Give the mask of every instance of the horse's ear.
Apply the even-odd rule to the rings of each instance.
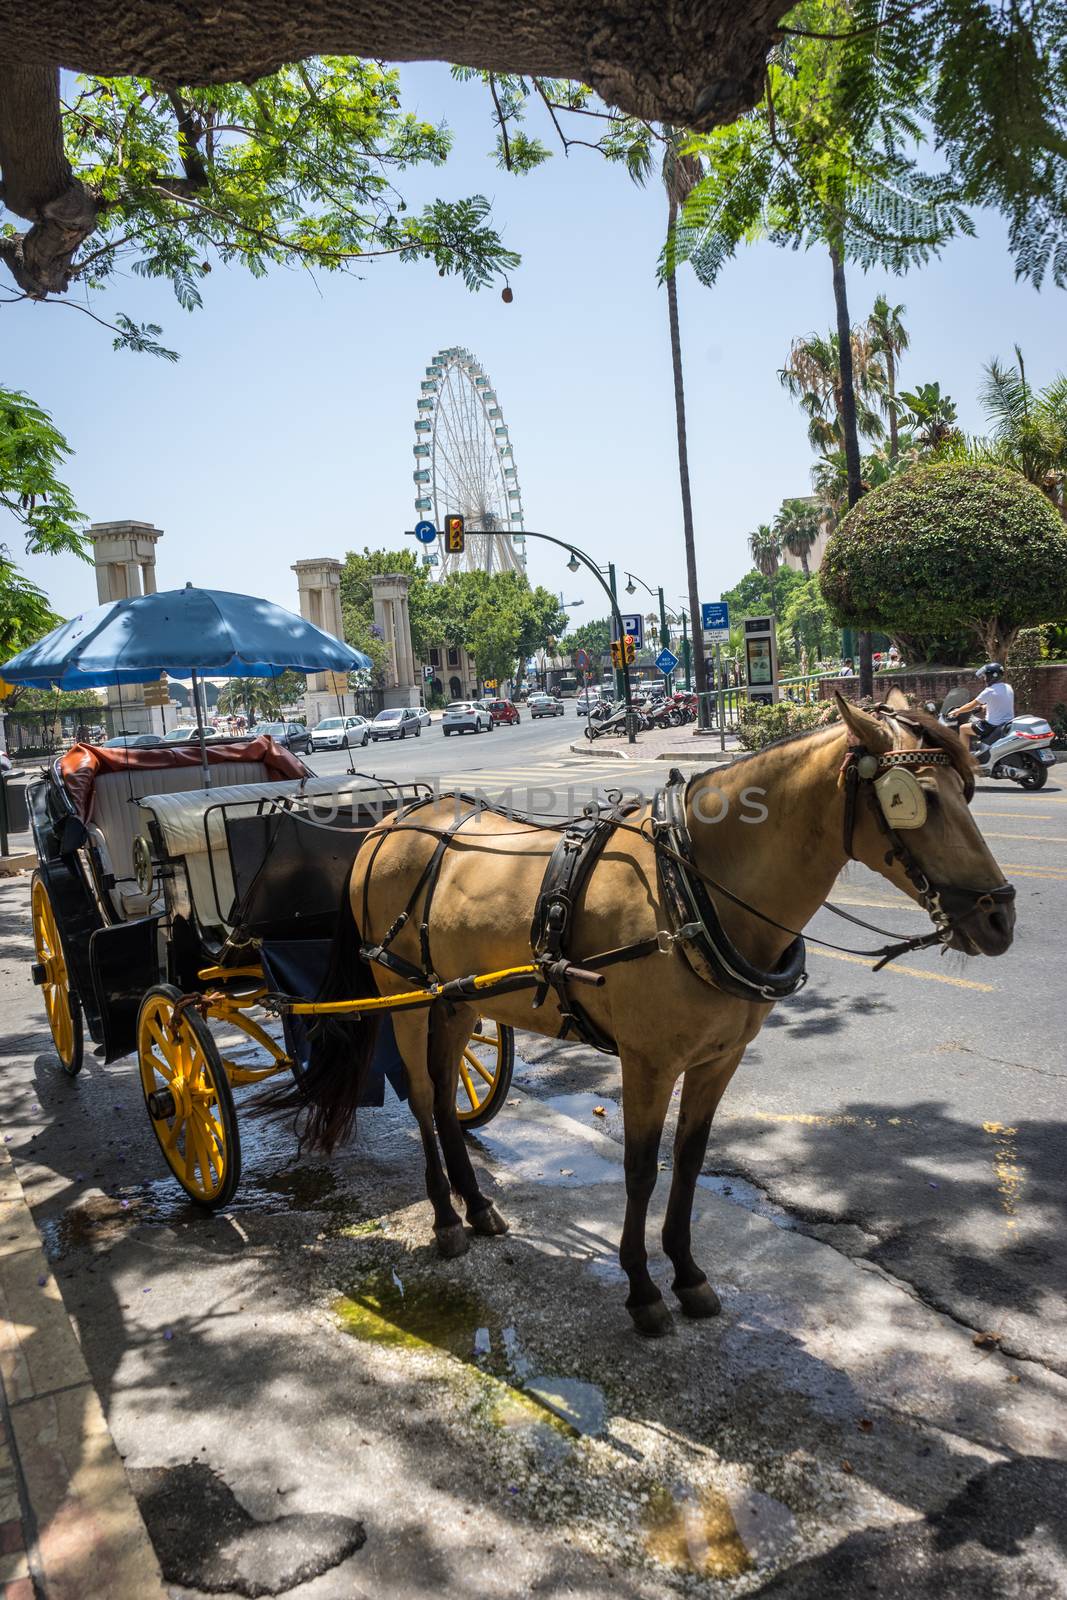
[[[913,709],[914,704],[910,696],[897,685],[890,689],[886,699],[886,704],[890,709],[903,711]]]
[[[841,718],[858,741],[869,749],[884,749],[892,746],[892,738],[890,732],[881,720],[842,695],[839,691],[835,691],[835,698]]]

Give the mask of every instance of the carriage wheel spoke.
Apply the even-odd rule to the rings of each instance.
[[[497,1035],[489,1035],[478,1032],[475,1032],[470,1035],[470,1041],[490,1045],[496,1047],[499,1041]]]
[[[164,1142],[164,1152],[177,1152],[177,1146],[182,1130],[186,1123],[186,1114],[180,1111],[176,1113],[171,1127]]]
[[[492,1086],[495,1080],[495,1075],[488,1070],[474,1053],[465,1049],[463,1053],[468,1064],[474,1069],[487,1085]]]
[[[461,1063],[460,1068],[460,1075],[473,1110],[477,1110],[480,1103],[469,1073],[465,1065]]]

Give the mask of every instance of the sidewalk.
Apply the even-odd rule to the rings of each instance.
[[[608,736],[593,740],[586,739],[583,733],[569,748],[573,752],[600,760],[605,757],[626,760],[653,760],[706,767],[716,763],[728,762],[743,752],[735,734],[726,733],[724,753],[721,749],[718,731],[696,734],[694,724],[682,727],[651,730],[637,733],[636,743],[631,746],[624,737]]]
[[[56,1282],[42,1250],[38,1233],[7,1149],[0,1144],[0,1600],[88,1600],[106,1595],[141,1600],[163,1600],[160,1570]]]

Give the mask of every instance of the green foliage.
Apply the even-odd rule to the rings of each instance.
[[[820,536],[822,524],[819,508],[806,500],[791,498],[783,501],[774,521],[774,531],[784,549],[801,561],[805,576],[809,574],[808,555]]]
[[[377,61],[316,56],[249,83],[177,87],[139,78],[79,77],[62,116],[66,151],[75,173],[99,205],[99,226],[75,261],[72,281],[99,288],[125,271],[168,282],[183,310],[201,306],[203,284],[214,262],[240,265],[259,278],[273,265],[360,272],[377,257],[431,261],[441,275],[458,274],[473,291],[519,263],[489,224],[489,203],[483,196],[433,201],[412,211],[397,186],[401,174],[416,165],[442,166],[452,145],[449,131],[401,108],[398,72]],[[121,313],[114,322],[115,346],[175,357],[157,341],[158,325],[134,323]]]
[[[613,622],[611,618],[589,620],[567,634],[565,648],[572,653],[580,649],[587,649],[594,664],[610,654],[610,645],[614,632]]]
[[[890,70],[869,53],[870,68],[878,75],[877,92],[857,82],[856,59],[836,40],[812,36],[852,28],[855,8],[838,0],[808,0],[789,15],[796,30],[776,50],[766,69],[764,98],[753,111],[730,126],[691,137],[684,149],[707,169],[687,197],[679,223],[665,246],[660,270],[667,276],[681,260],[689,260],[701,281],[711,285],[740,244],[761,236],[792,248],[826,245],[867,269],[881,264],[897,272],[929,259],[957,232],[974,232],[951,174],[922,172],[909,152],[922,142],[921,84],[915,73]]]
[[[883,629],[892,634],[929,634],[966,627],[990,657],[1006,656],[1020,629],[1067,616],[1067,528],[1044,496],[1018,474],[1004,468],[943,464],[912,469],[862,498],[831,537],[818,576],[832,615],[842,624]]]
[[[524,575],[512,572],[452,572],[440,583],[431,582],[411,551],[364,550],[361,554],[348,552],[340,579],[346,640],[371,654],[379,671],[388,658],[388,648],[373,631],[372,577],[384,573],[404,572],[410,579],[408,598],[414,654],[425,657],[431,646],[443,644],[465,648],[474,656],[482,679],[512,677],[516,662],[564,631],[568,620],[556,596],[541,587],[532,590]]]
[[[0,387],[0,511],[7,511],[21,531],[27,553],[72,553],[88,560],[86,540],[79,526],[84,520],[68,487],[58,475],[70,451],[66,439],[56,428],[50,416],[26,394]],[[45,594],[16,568],[6,544],[0,541],[0,659],[5,659],[38,639],[61,621],[52,611]]]
[[[786,699],[770,705],[761,705],[747,702],[743,704],[737,727],[739,743],[745,750],[758,750],[778,739],[824,725],[837,717],[836,707],[830,701],[811,704],[795,704]]]
[[[971,448],[975,456],[1014,468],[1041,490],[1063,515],[1067,515],[1067,376],[1060,374],[1043,390],[1035,391],[1028,382],[1021,350],[1016,346],[1016,366],[1006,367],[994,358],[985,368],[985,383],[981,397],[991,425],[991,437],[985,441],[974,441]]]
[[[831,615],[816,576],[812,576],[793,586],[780,608],[780,630],[794,646],[799,667],[799,647],[803,646],[807,653],[809,667],[813,667],[818,660],[837,655],[840,642],[839,633]]]
[[[286,670],[273,677],[232,678],[218,691],[217,708],[222,715],[245,713],[250,724],[259,721],[275,721],[281,718],[283,708],[296,702],[306,691],[306,678],[294,670]]]

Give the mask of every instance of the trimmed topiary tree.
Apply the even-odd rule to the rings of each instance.
[[[1005,659],[1021,629],[1067,617],[1067,526],[1042,493],[1011,468],[946,463],[914,469],[871,491],[853,507],[828,542],[818,577],[833,618],[841,625],[882,630],[903,639],[969,630],[989,659]]]

